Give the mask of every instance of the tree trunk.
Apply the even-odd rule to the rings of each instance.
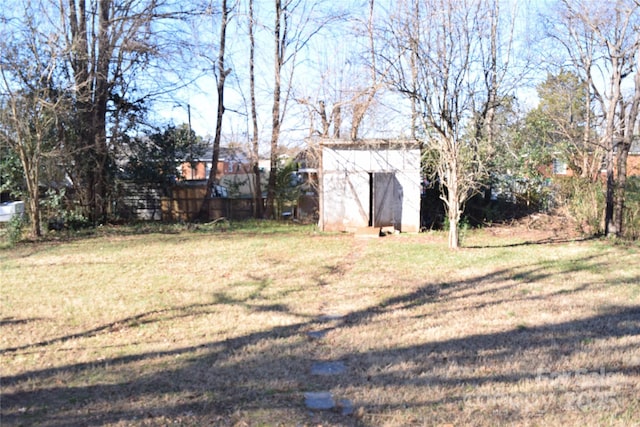
[[[460,234],[458,229],[460,220],[459,221],[459,216],[460,216],[458,207],[455,201],[453,206],[449,206],[449,249],[458,249],[460,246]]]
[[[106,222],[108,216],[109,196],[109,190],[111,186],[111,172],[109,162],[109,153],[107,145],[107,106],[110,95],[109,82],[110,66],[113,50],[113,46],[109,35],[111,0],[101,0],[99,4],[99,16],[98,55],[96,62],[94,101],[94,116],[92,125],[94,137],[96,160],[96,210],[94,214],[94,221],[102,223]]]
[[[459,249],[459,222],[461,215],[459,199],[460,200],[457,172],[458,173],[456,164],[452,164],[447,174],[448,176],[446,184],[447,190],[447,208],[449,224],[448,243],[450,249]]]
[[[252,140],[252,167],[254,184],[253,191],[253,212],[254,218],[261,218],[263,214],[261,176],[259,165],[259,138],[258,131],[257,108],[255,92],[255,45],[254,28],[255,24],[254,19],[253,0],[249,0],[249,24],[250,56],[249,67],[250,87],[251,117],[253,131]]]
[[[607,171],[606,174],[606,186],[605,229],[605,235],[608,237],[617,237],[619,233],[616,222],[614,218],[614,209],[616,189],[615,168],[615,154],[618,143],[615,136],[615,120],[616,110],[620,96],[620,86],[621,82],[618,57],[612,55],[611,60],[613,71],[610,80],[612,89],[606,114],[605,138]]]
[[[97,29],[92,27],[97,33],[90,35],[96,38],[94,45],[90,43],[87,31],[86,0],[77,0],[69,0],[69,18],[72,40],[70,55],[76,89],[76,109],[78,113],[77,128],[77,136],[75,140],[74,159],[77,167],[75,187],[79,194],[85,216],[94,224],[106,221],[108,212],[108,190],[110,185],[109,168],[109,156],[106,139],[106,120],[109,89],[110,62],[113,51],[113,45],[109,35],[111,0],[99,1]]]
[[[454,218],[455,214],[451,211],[449,214],[449,221],[448,244],[449,249],[459,249],[459,238],[458,221]]]
[[[28,203],[29,209],[28,214],[30,222],[30,237],[36,239],[41,237],[40,211],[39,200],[39,162],[38,158],[40,155],[40,141],[36,141],[37,146],[33,153],[27,152],[33,150],[26,150],[24,146],[18,151],[24,172],[28,195]]]
[[[30,232],[30,236],[35,239],[41,237],[41,215],[39,203],[39,191],[36,191],[29,199],[29,204]]]
[[[635,87],[634,94],[630,101],[626,106],[621,100],[620,105],[620,117],[622,140],[618,147],[618,151],[616,161],[617,165],[617,180],[616,191],[614,195],[613,217],[618,235],[622,236],[623,232],[624,220],[625,196],[627,179],[627,160],[635,135],[634,135],[638,122],[638,116],[640,113],[640,39],[637,44],[636,53],[636,70],[634,78],[634,83]]]
[[[459,227],[461,212],[460,182],[458,176],[460,171],[457,156],[459,155],[453,143],[449,142],[450,159],[447,163],[444,170],[444,184],[446,188],[446,192],[443,196],[447,210],[447,217],[449,220],[449,249],[457,249],[460,245],[460,238]]]
[[[274,40],[275,44],[274,67],[274,84],[272,114],[272,127],[270,149],[271,147],[270,160],[270,166],[265,216],[268,218],[275,218],[276,179],[278,162],[278,145],[281,122],[280,110],[281,90],[281,74],[284,58],[287,33],[287,27],[286,16],[283,23],[283,11],[281,5],[281,0],[275,0],[275,12]]]
[[[617,158],[616,189],[614,196],[613,211],[613,221],[616,227],[617,235],[622,237],[623,231],[625,197],[625,193],[627,177],[627,160],[629,148],[624,146],[627,144],[621,144]]]
[[[329,137],[330,122],[327,115],[326,110],[326,103],[321,99],[318,103],[317,111],[319,116],[320,116],[322,128],[321,135],[324,139]],[[335,131],[335,126],[334,129]]]
[[[615,187],[614,164],[613,153],[613,149],[609,149],[608,148],[606,158],[607,167],[606,176],[605,215],[605,235],[608,237],[614,237],[618,235],[617,225],[614,219]]]
[[[227,7],[227,0],[222,0],[222,9],[221,24],[217,65],[218,72],[217,81],[217,107],[216,126],[212,154],[212,166],[207,180],[205,196],[201,204],[197,219],[204,221],[209,220],[209,200],[214,196],[214,185],[218,184],[217,177],[217,167],[219,159],[222,125],[223,116],[225,111],[224,102],[224,88],[226,77],[230,72],[230,70],[226,70],[224,61],[225,57],[226,31],[227,27],[229,10]]]
[[[369,12],[367,26],[369,48],[371,56],[371,85],[366,92],[364,101],[360,102],[356,100],[353,105],[352,121],[350,133],[350,139],[353,141],[358,140],[360,128],[367,112],[372,104],[378,91],[376,58],[374,34],[373,30],[374,10],[375,0],[369,0]]]
[[[496,110],[498,106],[498,87],[497,72],[498,74],[497,59],[498,55],[497,48],[497,30],[499,10],[498,1],[494,1],[490,11],[491,30],[490,43],[490,64],[484,67],[487,81],[487,100],[486,115],[484,118],[485,136],[489,147],[494,147],[495,121]]]
[[[339,139],[341,135],[342,117],[342,113],[340,104],[336,105],[334,104],[332,111],[333,125],[333,132],[332,134],[334,139]]]

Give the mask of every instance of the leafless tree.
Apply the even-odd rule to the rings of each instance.
[[[412,103],[412,118],[421,117],[422,137],[442,189],[441,197],[445,204],[449,225],[449,247],[459,247],[458,225],[466,202],[481,186],[481,179],[485,174],[485,156],[493,135],[493,119],[500,97],[501,85],[507,73],[509,50],[498,51],[501,40],[498,30],[500,16],[497,1],[468,0],[456,2],[441,0],[408,0],[399,3],[390,17],[386,35],[390,42],[388,48],[381,51],[381,60],[391,68],[386,80],[393,88],[406,96]]]
[[[272,123],[270,165],[270,171],[268,183],[266,214],[267,218],[274,216],[276,189],[276,172],[278,164],[278,142],[280,134],[280,127],[282,122],[281,99],[282,71],[285,59],[286,48],[288,43],[289,17],[290,12],[287,8],[289,2],[285,0],[284,8],[281,0],[275,0],[275,20],[273,32],[273,38],[275,47],[274,58],[274,79],[272,113]]]
[[[0,100],[0,142],[9,146],[19,157],[27,190],[28,211],[30,226],[30,235],[34,238],[41,237],[41,218],[40,197],[41,171],[47,158],[53,157],[58,148],[58,122],[66,107],[61,90],[55,86],[54,76],[56,64],[60,59],[56,39],[39,30],[41,11],[27,6],[24,10],[23,25],[17,28],[7,27],[8,31],[0,33],[0,49],[3,53],[0,63],[0,86],[2,94]]]
[[[259,131],[257,109],[255,75],[255,30],[256,24],[253,0],[249,0],[248,29],[250,48],[249,55],[249,69],[251,116],[251,152],[252,172],[254,177],[253,192],[253,196],[254,218],[261,218],[263,214],[262,191],[262,183],[259,162]]]
[[[563,0],[559,4],[560,19],[555,28],[557,40],[563,40],[575,71],[589,84],[595,103],[593,107],[598,115],[595,119],[600,130],[600,137],[597,143],[605,151],[606,182],[605,235],[610,236],[620,236],[623,230],[623,213],[625,200],[626,172],[627,157],[638,126],[640,102],[640,4],[635,0],[618,0],[610,2]]]
[[[376,65],[374,23],[375,0],[369,0],[368,18],[366,23],[368,46],[368,54],[370,58],[369,71],[370,69],[370,82],[365,89],[360,91],[354,98],[351,103],[352,109],[352,114],[350,136],[350,140],[357,140],[361,125],[366,114],[374,100],[381,86],[378,80],[378,68]]]
[[[307,115],[309,123],[309,137],[318,136],[322,138],[347,138],[353,141],[361,137],[365,120],[376,102],[376,98],[385,85],[380,76],[385,73],[376,66],[376,35],[375,22],[376,4],[374,0],[369,0],[367,8],[366,19],[361,19],[356,11],[345,23],[351,23],[350,29],[342,29],[334,42],[323,38],[318,50],[325,53],[319,55],[322,60],[317,62],[315,68],[320,71],[316,85],[306,88],[303,94],[295,100],[307,109]]]
[[[216,77],[217,83],[216,89],[217,95],[217,107],[216,124],[212,154],[212,166],[208,177],[205,197],[202,202],[199,214],[200,219],[206,219],[208,215],[208,211],[209,201],[212,197],[214,192],[214,185],[217,184],[217,166],[220,154],[220,146],[222,134],[222,130],[223,118],[225,110],[224,99],[224,93],[226,77],[230,74],[231,70],[226,68],[225,63],[225,51],[227,35],[227,28],[229,21],[229,17],[232,10],[228,5],[227,0],[222,0],[221,9],[221,15]]]
[[[340,13],[330,13],[322,10],[323,2],[305,2],[298,0],[274,0],[274,18],[271,36],[274,44],[272,101],[271,118],[270,161],[270,171],[267,189],[267,195],[265,217],[272,218],[275,213],[275,205],[277,181],[277,170],[281,153],[279,142],[283,123],[287,114],[289,104],[293,97],[294,82],[293,80],[299,54],[308,46],[309,42],[331,22],[339,17]]]

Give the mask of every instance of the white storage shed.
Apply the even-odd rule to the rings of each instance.
[[[368,227],[377,228],[393,226],[395,230],[403,232],[419,232],[421,196],[420,150],[417,143],[405,141],[377,140],[348,141],[340,140],[322,140],[320,144],[319,197],[319,228],[325,231],[354,231]]]

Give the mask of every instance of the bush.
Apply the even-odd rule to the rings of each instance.
[[[628,177],[625,193],[625,206],[623,222],[623,237],[633,240],[637,240],[640,239],[640,176]]]
[[[19,242],[22,238],[23,230],[25,225],[25,221],[23,215],[13,215],[10,220],[7,224],[7,229],[6,238],[9,245],[12,246]]]
[[[48,231],[60,231],[65,230],[78,231],[87,228],[91,228],[93,225],[88,219],[81,214],[75,211],[62,211],[59,215],[48,218]]]
[[[576,177],[567,177],[565,178],[557,178],[555,182],[558,186],[558,203],[565,206],[576,221],[580,232],[587,235],[595,235],[602,234],[604,230],[603,223],[603,214],[605,206],[605,193],[604,184],[600,181],[593,182],[587,179]]]
[[[558,195],[559,202],[567,208],[578,224],[580,232],[589,235],[595,235],[604,233],[605,185],[602,181],[593,182],[577,177],[569,177],[556,180],[559,190]],[[627,177],[625,192],[625,199],[623,225],[623,237],[632,240],[640,240],[640,176]]]
[[[41,205],[48,218],[48,229],[51,231],[61,231],[65,229],[75,231],[91,227],[91,222],[76,209],[71,209],[67,208],[66,197],[66,192],[64,188],[58,192],[52,189],[48,189],[45,197],[41,201]]]

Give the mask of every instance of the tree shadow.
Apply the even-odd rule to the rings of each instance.
[[[88,338],[96,336],[101,333],[116,330],[125,327],[133,327],[153,323],[160,320],[177,319],[195,315],[208,313],[207,309],[216,305],[207,302],[203,304],[195,304],[159,310],[154,310],[117,320],[89,330],[28,344],[20,346],[8,347],[0,349],[0,354],[12,353],[23,350],[39,348],[72,340],[83,338]],[[169,316],[159,319],[158,316],[165,315],[169,313],[174,313]],[[27,319],[30,321],[39,319]]]
[[[18,325],[22,325],[37,321],[43,320],[43,318],[23,318],[7,317],[3,317],[5,318],[0,318],[0,326]],[[0,349],[0,353],[1,355],[1,351]]]
[[[570,243],[586,242],[594,240],[599,240],[599,236],[587,236],[574,238],[562,237],[548,237],[537,240],[529,240],[522,242],[508,244],[484,245],[464,245],[463,248],[468,249],[478,249],[501,248],[508,248],[541,245],[552,245]]]
[[[213,302],[198,304],[192,304],[157,310],[153,310],[113,321],[92,329],[19,346],[0,348],[0,355],[25,350],[31,350],[77,339],[94,337],[102,333],[112,332],[124,328],[145,325],[163,321],[177,320],[183,318],[214,313],[214,308],[221,305],[239,305],[253,311],[269,311],[286,313],[301,317],[309,317],[293,312],[285,304],[254,304],[250,302],[256,300],[267,287],[269,282],[268,278],[260,278],[250,274],[251,282],[239,282],[229,287],[255,287],[248,295],[240,298],[231,296],[223,292],[213,293]],[[23,324],[44,319],[39,318],[19,319],[8,317],[0,319],[0,326]]]
[[[468,404],[463,390],[491,385],[500,388],[555,374],[545,371],[544,361],[567,359],[584,350],[585,341],[616,338],[619,351],[634,351],[624,339],[640,335],[640,307],[610,307],[590,317],[529,327],[515,327],[497,332],[466,334],[446,339],[435,338],[403,347],[366,349],[342,355],[348,372],[340,377],[314,377],[309,374],[310,363],[317,355],[317,341],[306,337],[309,330],[324,330],[333,333],[368,324],[398,310],[409,310],[420,305],[437,303],[442,311],[455,300],[484,292],[477,284],[500,281],[517,274],[534,281],[544,280],[551,273],[541,264],[500,270],[464,280],[442,283],[427,283],[418,289],[386,300],[379,304],[332,319],[304,318],[298,322],[222,340],[168,350],[118,356],[103,360],[41,369],[3,377],[2,425],[72,426],[123,423],[159,425],[175,422],[186,424],[231,425],[242,420],[244,413],[277,411],[287,424],[315,422],[333,425],[377,425],[376,420],[342,416],[332,411],[311,413],[304,407],[303,391],[361,389],[363,397],[356,402],[370,413],[421,408]],[[160,312],[177,317],[194,314],[193,309],[209,310],[215,304],[239,304],[250,310],[288,311],[288,307],[277,304],[257,307],[242,299],[217,299],[213,302],[145,313],[120,320],[125,323],[152,321]],[[394,390],[401,387],[425,388],[423,399],[403,403],[401,395],[387,402],[366,399],[367,391],[374,388]],[[34,344],[39,348],[69,339],[90,337],[114,326],[116,322],[91,330]],[[640,364],[605,367],[609,373],[640,378]],[[147,364],[164,368],[142,375],[129,375]],[[513,369],[481,370],[512,363]],[[92,376],[100,374],[112,379],[101,381],[91,380]],[[6,352],[19,352],[30,345],[1,350]],[[476,399],[495,399],[500,396],[477,394]],[[452,390],[429,396],[427,390]],[[550,398],[559,391],[539,390]],[[522,414],[509,414],[516,422]]]

